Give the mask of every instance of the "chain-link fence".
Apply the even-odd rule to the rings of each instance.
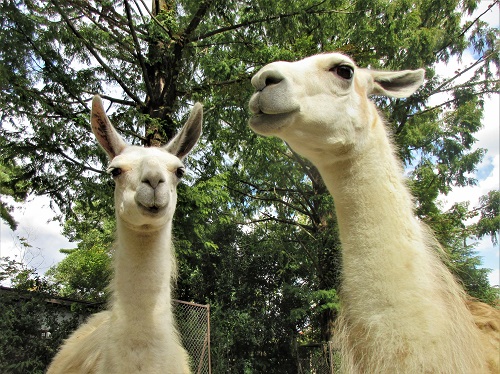
[[[333,374],[340,373],[340,357],[338,351],[334,350],[332,342],[324,342],[320,343],[316,343],[298,346],[297,349],[297,354],[298,374]]]
[[[174,302],[174,311],[180,335],[184,346],[188,352],[191,358],[191,367],[193,374],[211,374],[210,339],[210,310],[209,305],[203,305],[176,300]]]

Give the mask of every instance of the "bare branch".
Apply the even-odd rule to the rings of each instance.
[[[473,63],[468,67],[461,71],[460,71],[454,76],[450,78],[444,82],[435,89],[428,95],[429,97],[436,93],[439,93],[441,89],[465,73],[481,63],[485,62],[495,53],[493,52],[490,53],[479,58]]]
[[[459,38],[466,34],[479,19],[490,10],[497,4],[499,3],[499,0],[494,0],[491,5],[487,6],[489,7],[475,19],[474,19],[468,27],[464,28],[461,33],[454,37],[452,39],[449,43],[434,53],[438,54],[449,47]]]

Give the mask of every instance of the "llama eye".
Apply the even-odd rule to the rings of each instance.
[[[185,169],[181,167],[176,169],[175,174],[178,178],[182,178],[185,173]]]
[[[118,168],[111,168],[109,171],[109,172],[113,177],[113,178],[117,177],[122,173],[122,169]]]
[[[340,65],[335,67],[330,70],[331,71],[335,72],[338,76],[344,79],[348,80],[352,79],[353,75],[354,75],[354,71],[352,67],[347,65]]]

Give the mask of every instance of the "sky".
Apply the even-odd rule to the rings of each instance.
[[[19,225],[16,232],[12,232],[6,223],[0,220],[0,257],[11,257],[23,262],[35,269],[42,274],[65,257],[58,250],[77,247],[75,243],[69,242],[61,233],[61,228],[58,222],[52,219],[56,215],[49,206],[50,200],[46,197],[32,197],[24,204],[13,204],[16,208],[14,212],[14,216]],[[477,142],[475,147],[483,148],[487,150],[486,154],[475,175],[478,185],[459,188],[455,188],[446,196],[439,197],[444,209],[449,208],[456,202],[470,201],[471,206],[477,206],[479,197],[494,189],[499,189],[499,177],[500,163],[499,157],[500,139],[500,99],[498,93],[486,99],[483,123],[483,128],[476,134]],[[500,274],[499,267],[500,259],[498,246],[493,246],[489,238],[485,238],[478,243],[476,249],[483,260],[483,267],[494,270],[489,277],[490,285],[500,285]],[[465,68],[475,59],[471,53],[465,53],[461,61],[453,60],[446,64],[436,66],[437,74],[447,77],[457,70]],[[482,19],[486,21],[491,25],[498,28],[500,17],[498,5],[488,12]],[[485,10],[492,1],[482,1],[480,8],[469,18],[473,18]],[[26,251],[16,237],[24,237],[33,246]],[[442,97],[434,97],[435,102],[442,102]]]
[[[453,189],[447,196],[440,196],[440,200],[444,209],[450,208],[456,202],[470,201],[470,206],[475,207],[479,205],[479,197],[492,190],[499,190],[500,177],[499,173],[500,167],[499,151],[500,145],[500,97],[497,93],[486,98],[482,123],[484,127],[475,134],[477,141],[473,149],[481,148],[485,149],[486,153],[474,176],[478,181],[477,185]],[[500,266],[499,245],[493,246],[491,238],[487,237],[478,242],[476,250],[483,260],[483,267],[494,270],[489,275],[490,285],[500,285]],[[467,51],[462,57],[461,62],[455,59],[446,64],[440,64],[436,66],[436,73],[443,76],[449,76],[459,69],[463,69],[470,65],[475,59],[471,51]],[[495,6],[480,19],[499,29],[500,26],[500,6]],[[491,5],[492,1],[482,1],[479,7],[469,19],[474,19]],[[434,98],[438,102],[443,102],[442,98]],[[468,74],[464,74],[463,79],[467,78]]]

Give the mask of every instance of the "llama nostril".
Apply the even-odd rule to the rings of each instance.
[[[148,178],[144,178],[141,182],[147,184],[153,188],[154,190],[160,183],[164,183],[166,181],[161,177],[152,177]]]
[[[265,85],[266,87],[269,86],[280,83],[282,80],[282,78],[273,76],[268,76],[265,80]]]
[[[253,77],[251,82],[257,91],[261,91],[267,87],[278,84],[286,78],[277,70],[273,69],[271,70],[264,70],[257,74]]]

